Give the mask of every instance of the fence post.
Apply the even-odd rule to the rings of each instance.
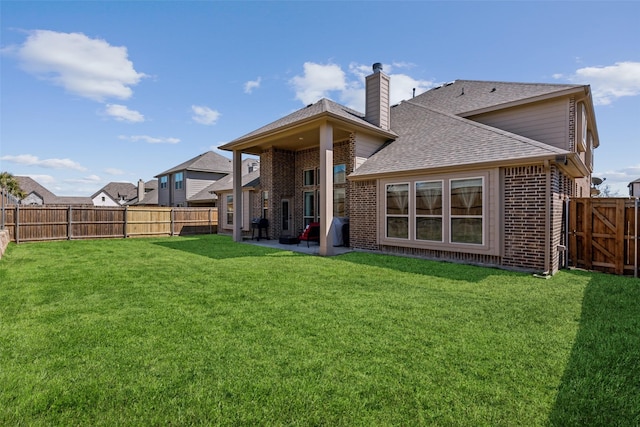
[[[209,234],[212,234],[212,210],[213,209],[209,208],[208,213],[209,230]]]
[[[125,205],[124,210],[124,231],[123,229],[124,234],[123,238],[127,238],[129,234],[128,231],[128,205]]]
[[[19,242],[19,219],[20,217],[19,212],[20,208],[19,210],[20,205],[16,203],[15,218],[15,226],[14,231],[16,243],[17,245]]]
[[[174,229],[175,224],[174,213],[174,207],[171,207],[170,210],[170,228],[171,228],[170,232],[170,236],[174,236],[175,232],[175,227]]]
[[[68,210],[68,214],[67,221],[68,223],[67,240],[71,240],[72,238],[72,207],[73,206],[69,205]]]

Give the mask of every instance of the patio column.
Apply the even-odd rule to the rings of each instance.
[[[233,154],[232,174],[233,172],[233,204],[234,208],[233,213],[233,240],[236,242],[242,242],[242,220],[243,216],[242,189],[242,152],[234,149]],[[222,221],[219,215],[218,222]]]
[[[334,254],[333,237],[330,231],[333,217],[333,126],[326,122],[320,125],[320,139],[320,179],[319,198],[320,212],[320,243],[319,254],[323,256],[329,256]]]

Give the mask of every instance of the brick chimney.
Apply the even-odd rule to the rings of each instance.
[[[365,120],[385,130],[390,130],[390,80],[389,76],[383,73],[381,63],[373,63],[373,73],[366,77],[366,90],[365,113]]]

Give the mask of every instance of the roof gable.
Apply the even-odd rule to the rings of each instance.
[[[369,130],[373,132],[383,132],[387,134],[394,135],[390,132],[388,132],[364,120],[364,114],[361,113],[325,98],[323,98],[318,101],[253,131],[226,144],[220,147],[222,149],[232,149],[234,145],[247,141],[257,139],[282,130],[305,124],[326,116],[349,122],[358,126]]]

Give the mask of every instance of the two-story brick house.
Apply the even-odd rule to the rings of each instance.
[[[437,87],[394,106],[389,106],[390,78],[374,63],[374,71],[366,80],[366,113],[362,114],[327,99],[323,99],[229,143],[220,148],[232,151],[234,168],[240,168],[242,153],[259,155],[261,160],[260,191],[268,195],[268,213],[273,237],[294,233],[310,221],[319,221],[321,226],[320,255],[332,255],[334,217],[347,217],[350,224],[349,245],[354,248],[521,269],[551,274],[558,270],[563,252],[564,201],[569,197],[585,197],[589,195],[594,150],[599,143],[590,87],[585,85],[536,84],[459,80]],[[235,199],[240,201],[241,181],[234,182]],[[242,240],[242,231],[239,226],[234,229],[234,239]],[[242,215],[242,206],[236,205],[233,215]],[[286,231],[284,218],[291,218]]]

